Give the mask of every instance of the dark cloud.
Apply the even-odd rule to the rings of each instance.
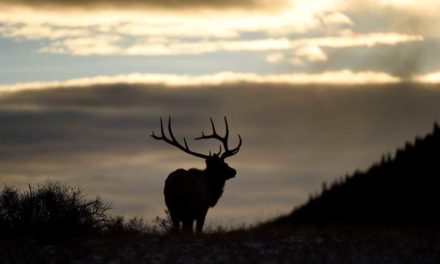
[[[105,199],[112,200],[116,212],[151,217],[162,212],[163,204],[162,190],[163,181],[168,173],[179,167],[203,167],[203,161],[189,156],[162,142],[153,140],[149,136],[152,130],[158,131],[159,117],[174,116],[174,131],[180,140],[185,135],[194,149],[203,152],[217,147],[211,142],[205,144],[191,140],[202,132],[210,129],[208,116],[213,116],[218,123],[218,130],[223,131],[222,116],[229,116],[232,140],[235,144],[238,131],[245,140],[241,152],[229,160],[230,165],[238,169],[239,175],[227,184],[225,196],[220,202],[217,216],[227,218],[226,212],[233,211],[235,216],[242,220],[255,221],[255,215],[268,206],[272,208],[267,214],[286,212],[307,198],[309,192],[319,189],[322,181],[336,178],[357,168],[364,168],[380,158],[381,154],[391,151],[416,135],[422,135],[429,131],[434,121],[440,119],[440,86],[423,87],[413,84],[341,87],[272,85],[268,84],[233,84],[205,89],[190,87],[174,89],[158,86],[130,85],[109,85],[97,87],[16,92],[0,98],[0,183],[24,185],[50,178],[83,186],[91,196],[98,193]],[[262,185],[265,189],[278,191],[261,191]]]
[[[274,9],[286,5],[289,1],[283,0],[268,1],[256,0],[188,0],[183,1],[181,0],[128,0],[124,1],[114,0],[107,1],[107,0],[90,1],[84,0],[66,0],[62,1],[52,0],[38,0],[34,1],[28,0],[3,0],[2,3],[4,4],[29,6],[37,8],[107,8],[146,8],[177,9],[208,8],[219,8],[223,9],[234,8],[263,9]]]
[[[149,134],[152,127],[157,126],[160,116],[166,117],[170,115],[181,117],[191,126],[194,121],[194,113],[208,113],[214,110],[218,104],[217,99],[206,90],[196,90],[192,93],[155,87],[141,87],[120,85],[102,87],[61,89],[21,92],[7,95],[0,99],[0,119],[3,126],[0,133],[0,142],[5,145],[11,145],[15,149],[30,148],[24,153],[19,152],[14,155],[26,159],[25,155],[31,155],[35,158],[50,155],[51,159],[62,158],[66,155],[83,157],[84,151],[90,153],[100,152],[126,153],[135,153],[146,149],[142,144]],[[5,156],[13,158],[12,152]],[[0,153],[7,148],[0,148]]]

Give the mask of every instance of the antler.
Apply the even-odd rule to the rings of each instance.
[[[169,117],[168,122],[168,132],[171,139],[167,138],[164,132],[162,118],[160,118],[161,134],[161,136],[156,136],[152,131],[151,137],[158,140],[162,140],[170,144],[191,155],[206,159],[210,157],[210,155],[206,155],[192,151],[190,149],[187,143],[186,138],[184,138],[184,145],[186,146],[183,146],[178,142],[173,134],[171,126],[171,117]]]
[[[195,138],[196,140],[205,139],[215,139],[219,140],[222,144],[224,148],[224,152],[221,156],[221,158],[225,159],[226,158],[234,155],[238,153],[240,148],[242,144],[242,140],[240,134],[238,134],[239,140],[238,146],[232,149],[229,149],[228,142],[229,133],[229,129],[227,119],[228,118],[224,117],[225,125],[225,136],[223,137],[219,136],[216,131],[214,123],[212,118],[210,117],[211,126],[213,131],[211,135],[205,135],[203,131],[201,137]],[[222,148],[220,144],[220,150],[218,154],[216,155],[220,155]]]

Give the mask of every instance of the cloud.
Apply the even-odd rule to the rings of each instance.
[[[116,34],[100,34],[93,36],[86,34],[80,30],[54,30],[41,28],[41,30],[33,31],[23,30],[15,31],[7,29],[0,30],[0,34],[9,37],[26,37],[30,39],[39,38],[44,38],[43,31],[48,34],[47,38],[54,40],[46,46],[39,50],[44,53],[67,54],[79,56],[100,55],[154,56],[193,55],[225,51],[229,52],[252,51],[278,51],[296,49],[295,53],[306,57],[311,61],[325,61],[325,54],[319,47],[343,48],[360,46],[371,47],[378,45],[395,45],[399,43],[423,41],[423,37],[412,35],[406,35],[395,33],[374,33],[361,35],[350,32],[340,36],[316,38],[308,38],[293,40],[286,38],[273,38],[246,40],[239,39],[229,40],[217,39],[193,41],[162,37],[152,37],[134,40],[132,44],[127,45],[122,37]],[[58,38],[70,32],[79,35],[61,39]],[[24,35],[27,31],[29,35]]]
[[[282,0],[276,0],[269,3],[267,1],[257,0],[211,0],[207,1],[201,0],[189,0],[184,1],[172,0],[163,0],[159,1],[155,0],[132,0],[120,1],[114,0],[106,1],[66,0],[62,1],[50,0],[38,0],[34,1],[28,0],[2,0],[2,5],[10,5],[31,7],[36,9],[43,8],[65,8],[88,9],[92,8],[101,9],[106,8],[111,9],[118,8],[125,8],[129,9],[134,8],[149,8],[172,9],[184,9],[207,8],[219,9],[228,8],[266,9],[276,9],[288,5],[290,1]]]
[[[316,15],[320,10],[287,9],[279,13],[226,12],[220,15],[211,11],[189,12],[181,12],[145,10],[92,10],[87,12],[75,10],[68,10],[61,13],[44,7],[38,11],[18,6],[4,6],[0,21],[0,35],[7,38],[31,40],[49,40],[41,43],[41,52],[76,55],[123,55],[134,56],[141,55],[148,56],[194,54],[222,51],[252,51],[282,49],[288,49],[288,38],[279,35],[299,32],[303,32],[319,26],[320,22]],[[251,32],[261,34],[261,38],[245,38],[241,35]],[[114,40],[119,37],[119,41]]]
[[[71,38],[60,41],[56,41],[50,44],[50,46],[41,48],[40,52],[59,54],[63,54],[64,53],[81,56],[90,55],[100,55],[121,54],[122,48],[119,44],[122,40],[122,38],[116,35],[101,35],[99,36],[91,36],[76,38]]]
[[[303,39],[292,41],[290,45],[294,48],[293,57],[287,60],[293,65],[302,66],[308,62],[325,64],[324,69],[332,69],[342,58],[334,58],[332,55],[330,58],[322,48],[328,48],[340,50],[343,52],[355,47],[367,47],[370,49],[379,45],[394,46],[400,44],[415,42],[421,42],[424,40],[422,36],[410,35],[406,35],[395,33],[382,33],[360,34],[356,34],[350,31],[346,31],[340,36]],[[356,69],[360,71],[364,71],[370,67],[369,62],[376,62],[380,61],[376,57],[372,56],[366,59],[364,58],[361,60],[367,65],[363,68],[355,68],[358,63],[354,57],[348,57],[344,65],[333,69],[338,70],[342,68]],[[384,71],[384,69],[376,69],[379,71]],[[391,71],[392,75],[397,72]],[[390,66],[392,63],[387,62]],[[400,66],[396,66],[395,68],[402,67]]]
[[[42,82],[37,82],[7,85],[0,85],[0,93],[14,92],[24,90],[36,90],[61,87],[86,87],[92,85],[105,85],[117,83],[130,84],[160,84],[169,87],[188,87],[199,88],[210,87],[225,84],[240,83],[244,82],[253,83],[265,83],[304,84],[330,84],[341,85],[383,83],[398,83],[399,79],[385,73],[368,71],[362,72],[353,72],[349,70],[341,70],[343,71],[325,72],[316,74],[304,73],[277,74],[261,75],[250,73],[224,72],[213,74],[196,76],[192,75],[154,74],[147,74],[135,73],[126,75],[108,76],[100,76],[89,78],[81,78],[64,81]]]
[[[416,76],[415,79],[420,82],[427,83],[431,83],[436,84],[440,83],[440,71],[436,71],[438,72],[434,72],[422,75]]]
[[[273,64],[279,63],[283,61],[284,61],[285,57],[283,53],[273,53],[266,56],[266,61]]]
[[[182,3],[189,6],[197,6],[203,3],[214,6],[231,5],[244,5],[259,6],[266,1],[165,1],[161,5],[169,6],[171,10],[158,10],[142,9],[128,10],[120,9],[79,11],[74,9],[61,13],[47,7],[53,5],[73,6],[74,2],[42,1],[40,9],[25,8],[31,1],[9,2],[2,7],[3,13],[0,19],[0,35],[9,38],[42,41],[39,51],[44,53],[63,54],[78,56],[90,56],[94,55],[107,56],[163,56],[196,55],[225,51],[230,52],[244,52],[287,51],[292,49],[309,50],[313,47],[315,56],[309,57],[311,62],[324,61],[325,55],[321,50],[319,57],[316,52],[324,47],[343,48],[358,46],[372,47],[378,45],[395,45],[400,43],[424,41],[424,36],[415,34],[402,34],[397,28],[392,31],[377,30],[372,32],[357,33],[352,30],[358,26],[349,16],[337,10],[342,8],[336,1],[321,1],[319,5],[312,4],[307,1],[298,1],[280,4],[284,7],[275,13],[232,11],[226,11],[219,15],[211,11],[187,12],[177,12],[171,11]],[[143,3],[147,5],[160,2],[154,1],[127,1],[126,5]],[[77,7],[88,6],[86,2],[75,2]],[[117,2],[104,2],[111,6],[123,3]],[[307,33],[316,36],[319,32],[319,37],[307,37]],[[105,3],[99,1],[94,3],[99,6]],[[256,37],[248,37],[248,33],[253,33]]]
[[[284,38],[282,39],[272,39],[250,40],[226,41],[210,41],[188,42],[155,43],[140,43],[129,47],[121,52],[121,54],[130,55],[143,55],[147,56],[170,55],[199,54],[223,51],[233,52],[242,51],[259,51],[282,50],[289,49],[289,40]]]
[[[323,23],[326,25],[346,25],[353,26],[354,24],[352,20],[346,15],[340,12],[335,12],[324,15],[322,18]]]
[[[174,132],[179,139],[186,136],[192,149],[203,152],[218,147],[214,144],[190,140],[204,130],[210,129],[209,116],[213,116],[220,130],[224,130],[220,121],[224,115],[228,116],[233,144],[237,132],[243,136],[243,146],[239,154],[227,161],[238,171],[237,177],[227,183],[224,196],[208,218],[227,219],[232,211],[238,222],[253,222],[263,209],[271,216],[278,213],[284,213],[308,198],[307,194],[320,188],[322,181],[328,181],[358,168],[365,168],[375,161],[380,159],[380,155],[393,150],[415,135],[422,135],[429,131],[434,120],[440,120],[440,89],[423,89],[417,84],[374,85],[339,89],[326,85],[299,85],[250,82],[224,84],[208,89],[194,89],[190,86],[172,90],[160,84],[107,84],[78,87],[74,86],[35,90],[23,90],[0,95],[0,183],[15,184],[23,187],[47,179],[57,180],[82,187],[92,196],[99,194],[106,200],[113,200],[114,213],[143,216],[148,220],[161,213],[164,207],[162,190],[165,177],[176,168],[203,167],[203,161],[185,154],[169,145],[153,140],[149,136],[152,130],[158,130],[160,116],[172,115]],[[261,186],[269,186],[278,192],[261,192]],[[244,207],[247,214],[240,214]]]
[[[48,39],[52,40],[59,39],[67,38],[84,37],[89,35],[91,33],[89,31],[83,28],[61,28],[53,27],[46,25],[12,25],[0,27],[0,35],[8,38],[21,39],[37,40]]]
[[[393,32],[377,33],[361,34],[357,34],[350,31],[345,31],[342,35],[338,36],[323,37],[317,38],[308,38],[297,40],[292,42],[292,46],[315,45],[321,47],[343,48],[350,47],[362,46],[369,47],[373,47],[379,45],[394,45],[399,43],[410,42],[419,42],[424,40],[423,36],[415,35],[409,35],[401,34]]]
[[[305,58],[309,61],[314,62],[324,62],[328,60],[327,56],[322,50],[319,46],[313,45],[306,45],[308,46],[303,46],[299,48],[294,51],[294,55],[301,60],[301,58]]]
[[[416,34],[424,36],[426,38],[438,38],[440,35],[440,20],[437,11],[440,7],[440,2],[428,0],[417,1],[411,0],[375,0],[371,1],[353,0],[348,0],[340,2],[339,10],[350,17],[355,25],[354,29],[359,32],[390,31],[397,31],[406,34]]]
[[[0,22],[5,24],[48,25],[70,27],[82,27],[101,26],[105,29],[110,29],[114,26],[119,26],[123,32],[134,33],[138,34],[142,31],[142,27],[148,27],[150,24],[151,29],[145,29],[154,33],[155,29],[154,26],[159,26],[170,31],[175,31],[176,27],[185,31],[196,27],[204,31],[215,30],[228,30],[233,29],[243,31],[249,31],[253,32],[257,31],[268,30],[288,32],[300,32],[319,25],[319,19],[313,16],[319,15],[327,7],[323,6],[319,9],[306,10],[289,6],[284,9],[274,13],[258,12],[249,12],[249,10],[225,11],[219,14],[216,10],[206,10],[182,12],[181,10],[164,10],[144,9],[126,10],[122,9],[98,10],[63,10],[62,14],[57,10],[53,10],[43,7],[37,10],[19,6],[10,5],[2,6],[0,2],[3,13]],[[211,1],[202,1],[205,3],[211,3]],[[188,1],[178,1],[184,3]]]
[[[366,48],[360,47],[336,48],[326,47],[322,48],[325,53],[328,57],[327,63],[315,63],[313,68],[309,67],[308,70],[312,72],[331,71],[336,71],[340,69],[348,68],[355,72],[368,70],[379,72],[385,72],[393,76],[397,76],[406,81],[411,81],[413,77],[430,73],[436,71],[440,68],[440,61],[437,59],[440,54],[440,41],[435,39],[426,39],[425,41],[415,42],[408,42],[397,45],[383,45]]]

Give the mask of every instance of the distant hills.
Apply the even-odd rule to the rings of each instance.
[[[294,210],[291,214],[277,219],[270,224],[377,224],[435,224],[440,223],[440,126],[436,123],[432,132],[423,138],[416,138],[413,143],[406,143],[403,148],[397,150],[394,156],[388,155],[383,156],[380,162],[376,163],[367,170],[362,172],[358,171],[334,182],[328,186],[324,184],[320,195],[310,197],[308,202]]]

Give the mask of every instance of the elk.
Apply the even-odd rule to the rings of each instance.
[[[205,160],[206,168],[202,170],[192,168],[188,170],[182,169],[178,169],[169,174],[165,182],[164,193],[166,205],[170,214],[174,232],[181,232],[180,224],[183,232],[193,233],[193,222],[196,221],[196,229],[197,233],[201,233],[203,228],[208,209],[216,205],[222,194],[226,181],[236,176],[236,170],[230,167],[224,160],[238,153],[242,144],[241,136],[238,133],[239,143],[235,148],[230,149],[228,145],[229,129],[226,117],[224,117],[225,127],[225,134],[222,138],[217,132],[212,118],[210,118],[212,129],[212,134],[205,135],[203,131],[200,137],[195,138],[195,140],[209,139],[213,139],[217,140],[221,143],[219,152],[212,154],[210,150],[208,155],[195,152],[190,149],[184,137],[182,146],[176,139],[172,131],[171,124],[171,117],[168,118],[168,130],[169,138],[165,135],[162,119],[161,117],[160,122],[161,135],[157,136],[154,132],[151,135],[154,139],[163,141],[176,147],[186,153]]]

